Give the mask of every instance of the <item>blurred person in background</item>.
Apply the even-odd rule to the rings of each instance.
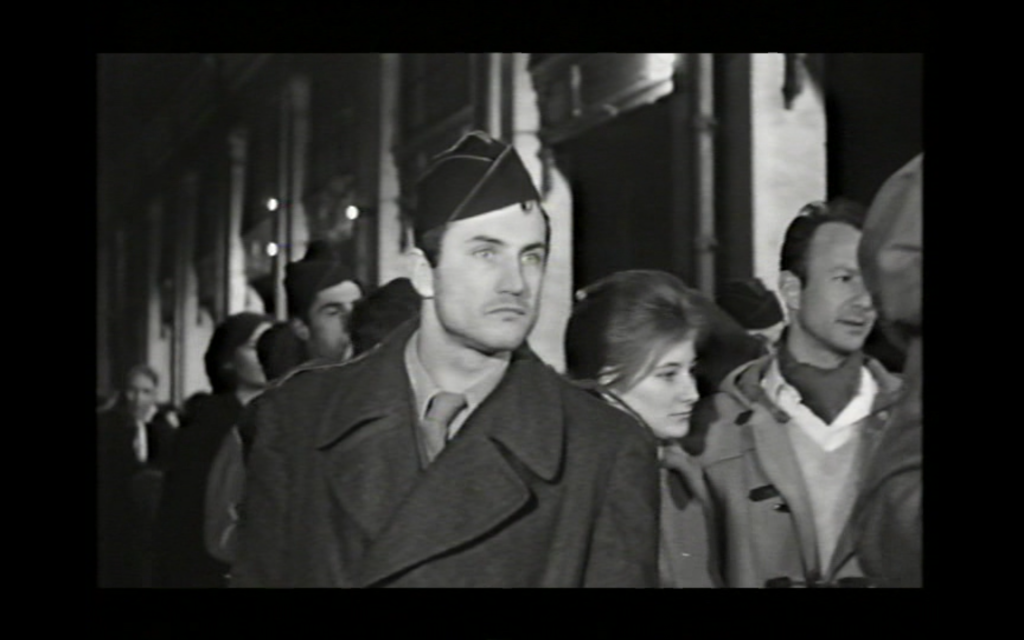
[[[716,304],[731,316],[750,334],[756,337],[764,343],[769,352],[774,352],[785,327],[785,319],[781,305],[776,295],[766,287],[759,278],[751,278],[742,280],[735,280],[724,283],[716,295]]]
[[[370,350],[385,339],[390,333],[406,322],[418,316],[422,300],[408,278],[396,278],[356,303],[352,313],[350,325],[354,357]]]
[[[349,268],[336,257],[330,244],[324,240],[311,241],[303,260],[287,264],[284,283],[289,314],[289,321],[295,333],[306,345],[306,359],[344,360],[351,356],[351,340],[348,329],[348,322],[353,306],[363,295],[363,288]]]
[[[98,415],[98,470],[99,586],[104,587],[146,587],[150,585],[152,562],[152,533],[165,468],[174,448],[179,418],[172,407],[157,403],[158,374],[152,367],[142,364],[131,368],[126,375],[123,389],[113,407]]]
[[[870,208],[858,254],[866,285],[880,311],[882,325],[895,343],[907,349],[904,370],[904,392],[893,412],[865,478],[855,515],[857,546],[866,574],[883,587],[922,587],[922,442],[921,391],[923,382],[922,359],[922,270],[923,248],[922,223],[923,153],[892,175],[881,188]]]
[[[204,512],[207,480],[213,460],[225,436],[238,420],[245,405],[264,390],[267,381],[257,357],[256,346],[259,336],[272,325],[272,318],[262,314],[244,312],[230,316],[216,327],[204,357],[205,368],[213,393],[196,397],[187,415],[168,470],[157,520],[158,531],[156,587],[224,587],[229,566],[209,555],[204,544]]]
[[[277,322],[262,334],[257,344],[257,355],[268,381],[272,381],[282,376],[308,359],[306,343],[297,336],[290,323],[286,322]]]

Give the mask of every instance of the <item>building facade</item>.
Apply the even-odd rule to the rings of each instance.
[[[117,389],[119,374],[135,363],[147,362],[163,373],[160,395],[176,404],[208,387],[201,360],[215,323],[246,308],[284,317],[283,266],[301,258],[311,238],[331,240],[365,283],[374,286],[406,274],[413,184],[431,157],[474,128],[513,143],[539,186],[552,222],[552,247],[539,320],[529,342],[556,369],[564,366],[561,344],[575,289],[621,268],[666,269],[708,293],[724,280],[755,275],[774,287],[783,229],[805,202],[847,193],[867,204],[886,175],[920,151],[921,54],[636,54],[416,53],[410,54],[159,54],[182,56],[178,78],[134,129],[101,120],[101,143],[117,148],[101,156],[97,276],[97,387],[103,394]],[[101,74],[133,57],[136,65],[144,54],[109,54],[101,57]],[[882,105],[872,86],[891,89]]]

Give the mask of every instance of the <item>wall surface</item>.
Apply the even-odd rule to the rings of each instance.
[[[782,89],[785,79],[783,54],[751,54],[750,92],[752,105],[752,139],[751,144],[754,275],[762,279],[767,286],[777,290],[779,256],[786,227],[804,205],[811,201],[824,199],[826,195],[826,161],[824,100],[821,89],[809,77],[805,68],[799,68],[804,79],[802,89],[788,109],[784,103]]]

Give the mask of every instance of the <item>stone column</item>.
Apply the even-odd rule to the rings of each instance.
[[[539,136],[540,114],[537,97],[528,68],[529,53],[514,53],[512,57],[512,100],[501,100],[511,107],[512,142],[537,186],[542,189],[543,205],[550,218],[551,228],[550,249],[541,300],[541,311],[536,325],[529,338],[530,344],[539,357],[559,371],[565,371],[564,334],[572,305],[572,205],[570,187],[564,176],[557,168],[552,157],[544,152]],[[497,63],[492,69],[498,91],[501,65]],[[496,118],[499,127],[502,119]]]
[[[230,315],[245,310],[247,282],[245,272],[245,248],[241,236],[241,232],[244,210],[247,154],[247,136],[243,130],[235,130],[229,135],[228,142],[230,157],[230,186],[227,223],[226,279],[227,301],[226,314]]]
[[[145,361],[155,368],[160,376],[157,393],[162,402],[171,398],[171,376],[172,366],[168,341],[162,330],[162,322],[160,278],[160,267],[163,244],[162,239],[163,202],[159,198],[152,201],[147,210],[147,259],[145,283],[145,289],[147,297],[146,314],[146,340]]]
[[[309,239],[309,229],[302,199],[306,186],[308,151],[310,136],[310,111],[311,91],[309,79],[303,76],[293,78],[289,85],[289,98],[291,105],[291,134],[289,180],[287,184],[287,231],[286,244],[281,253],[283,263],[300,260],[304,255]],[[287,314],[284,308],[280,317],[284,318]]]
[[[393,151],[395,145],[398,122],[398,106],[400,54],[386,53],[378,56],[380,86],[374,90],[379,91],[379,118],[376,123],[378,130],[378,137],[376,160],[379,164],[376,183],[377,221],[377,235],[378,283],[385,283],[397,277],[408,277],[410,273],[407,257],[401,252],[400,189],[398,170]]]

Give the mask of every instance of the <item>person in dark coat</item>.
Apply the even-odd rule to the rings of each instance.
[[[389,335],[379,347],[352,361],[300,369],[257,399],[242,419],[256,424],[240,516],[233,587],[657,587],[658,485],[655,440],[625,415],[569,383],[533,353],[525,341],[536,320],[550,229],[537,192],[515,149],[476,131],[436,158],[417,186],[412,283],[423,300],[420,315]]]
[[[262,334],[257,343],[257,355],[268,381],[275,380],[309,359],[306,343],[297,336],[288,322],[278,322]]]
[[[904,393],[894,410],[865,478],[854,518],[857,532],[857,546],[865,572],[882,587],[922,587],[922,422],[921,418],[922,358],[922,204],[923,154],[916,157],[887,180],[873,202],[866,222],[858,254],[866,285],[877,303],[884,326],[895,343],[905,345]]]
[[[98,515],[99,587],[146,587],[150,585],[152,562],[152,537],[156,507],[163,482],[163,473],[174,446],[178,423],[177,415],[171,406],[160,406],[156,400],[158,373],[147,365],[138,365],[128,372],[118,403],[108,411],[98,414]]]
[[[204,505],[208,474],[214,458],[226,434],[237,422],[244,406],[263,390],[266,380],[256,356],[256,344],[262,332],[271,326],[272,317],[244,311],[229,317],[216,327],[204,358],[205,369],[214,393],[195,397],[183,421],[183,427],[167,472],[164,490],[157,519],[158,535],[156,586],[174,588],[224,587],[229,566],[207,554],[204,542]]]

